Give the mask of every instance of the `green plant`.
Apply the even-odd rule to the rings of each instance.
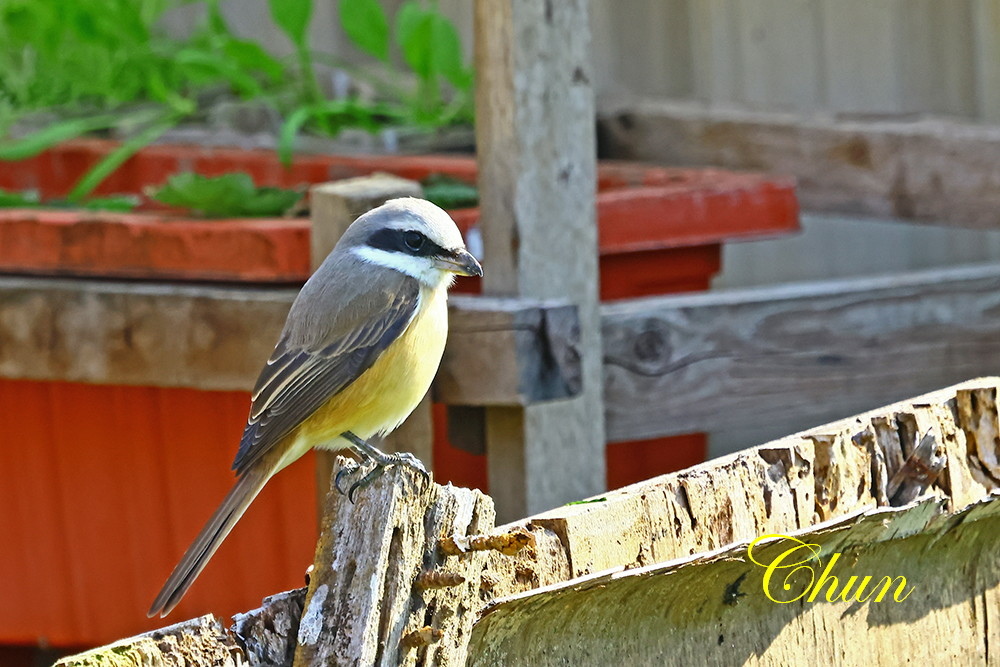
[[[0,160],[23,160],[63,141],[85,134],[116,129],[129,138],[77,182],[67,199],[82,203],[100,182],[130,156],[179,123],[202,117],[211,101],[221,95],[260,101],[277,109],[285,118],[279,138],[282,159],[289,160],[296,136],[303,130],[331,135],[350,125],[373,131],[392,123],[434,127],[471,120],[472,71],[463,62],[458,32],[432,1],[408,0],[400,6],[391,31],[389,18],[376,0],[339,0],[339,12],[344,31],[359,49],[373,57],[383,71],[351,67],[329,54],[314,53],[308,40],[314,0],[268,0],[273,20],[295,46],[294,62],[279,61],[254,42],[237,38],[229,29],[216,0],[3,0],[0,4],[0,138]],[[317,82],[316,63],[340,67],[370,82],[378,93],[376,100],[325,98]],[[177,39],[166,36],[156,27],[167,11],[190,3],[203,6],[205,19],[189,38]],[[13,125],[41,114],[41,128],[18,138],[9,138]],[[392,62],[393,44],[415,80],[415,85]]]
[[[373,58],[389,74],[383,77],[374,70],[353,68],[326,55],[320,55],[318,59],[350,71],[371,83],[386,99],[376,102],[364,102],[356,98],[325,100],[315,94],[315,61],[307,41],[313,0],[269,0],[273,16],[295,47],[303,86],[300,105],[286,117],[280,136],[279,153],[286,165],[290,161],[295,137],[305,126],[332,134],[347,126],[373,130],[392,124],[438,127],[456,123],[471,123],[473,118],[473,70],[465,63],[459,34],[453,23],[439,11],[434,1],[407,0],[398,8],[392,31],[388,16],[377,0],[339,0],[338,9],[342,29],[355,47]],[[391,64],[393,45],[416,80],[416,86],[407,86]],[[452,99],[445,99],[444,83],[451,85]]]
[[[256,187],[248,174],[240,172],[227,174],[217,177],[207,177],[191,172],[172,175],[164,186],[150,190],[149,194],[154,199],[168,205],[191,210],[208,217],[272,217],[286,214],[302,199],[303,193],[296,190],[268,187]]]
[[[208,217],[272,217],[286,215],[299,209],[304,196],[301,190],[270,187],[256,187],[248,173],[232,173],[217,177],[207,177],[191,172],[172,175],[163,186],[148,189],[147,193],[152,199],[174,207],[186,209]],[[443,174],[433,174],[421,182],[424,197],[444,208],[460,208],[478,205],[478,194],[475,186]],[[5,193],[0,190],[0,207]]]
[[[478,205],[478,191],[476,186],[448,175],[435,173],[422,180],[423,197],[441,207],[447,209],[474,207]]]
[[[92,198],[77,202],[72,202],[65,200],[52,200],[41,202],[37,191],[13,192],[0,189],[0,208],[59,208],[82,207],[88,210],[96,210],[120,212],[127,212],[133,210],[138,204],[138,198],[133,196],[119,196]]]
[[[155,29],[166,10],[178,6],[181,0],[76,0],[70,4],[51,0],[5,0],[0,6],[0,135],[7,136],[14,123],[40,111],[52,118],[43,128],[24,137],[0,142],[0,160],[12,160],[28,158],[60,142],[87,133],[119,128],[132,136],[83,177],[66,198],[81,203],[102,180],[130,156],[185,119],[197,116],[199,96],[220,87],[246,98],[261,95],[269,82],[279,82],[284,67],[257,45],[232,36],[222,20],[216,0],[206,2],[207,21],[186,41],[167,38]]]

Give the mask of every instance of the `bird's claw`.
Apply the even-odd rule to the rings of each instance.
[[[342,486],[343,480],[352,476],[361,468],[361,465],[356,463],[347,463],[338,471],[334,479],[334,486],[341,495],[346,495],[347,493]]]
[[[392,465],[403,465],[412,469],[419,473],[424,478],[425,482],[430,480],[430,474],[420,460],[416,456],[411,453],[403,452],[395,455],[396,460]]]
[[[364,464],[348,464],[342,467],[335,476],[334,486],[342,495],[346,495],[353,504],[359,492],[369,486],[384,473],[388,467],[398,465],[409,467],[419,473],[426,481],[430,481],[430,474],[420,460],[411,453],[404,452],[397,454],[383,454],[378,458],[372,458]],[[342,486],[343,480],[356,474],[360,470],[364,470],[363,476],[345,491]]]

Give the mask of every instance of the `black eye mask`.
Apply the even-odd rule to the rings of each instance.
[[[416,230],[380,229],[372,234],[367,241],[367,245],[373,248],[393,252],[397,252],[409,255],[426,257],[447,256],[447,251]]]

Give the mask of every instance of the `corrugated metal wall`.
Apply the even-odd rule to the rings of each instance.
[[[823,111],[858,114],[945,114],[988,121],[1000,121],[1000,0],[592,0],[595,82],[602,102],[616,106],[635,96],[669,97],[766,110]],[[289,44],[270,22],[266,0],[226,0],[223,5],[232,27],[242,34],[255,36],[279,52],[290,52]],[[335,0],[316,0],[311,38],[316,49],[353,58],[338,27]],[[455,20],[471,53],[473,0],[439,0],[439,6]],[[173,30],[184,31],[195,21],[190,8],[176,12],[167,23]],[[392,13],[402,0],[383,0]]]

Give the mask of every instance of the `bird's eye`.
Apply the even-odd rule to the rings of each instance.
[[[406,248],[414,252],[420,251],[425,242],[425,238],[421,233],[414,231],[406,231],[403,235],[403,240]]]

